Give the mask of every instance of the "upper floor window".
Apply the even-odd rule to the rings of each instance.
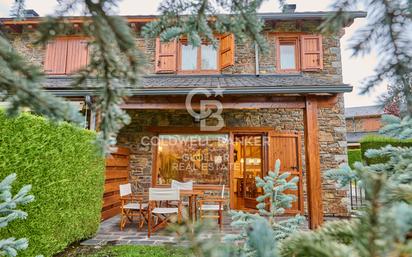
[[[276,37],[277,49],[277,70],[280,72],[290,72],[302,70],[303,71],[314,71],[319,70],[323,68],[322,40],[320,35],[303,35],[297,36],[281,35]]]
[[[278,43],[279,51],[279,69],[285,71],[294,71],[299,69],[298,64],[299,63],[298,58],[298,40],[294,38],[284,39],[286,38],[281,38],[278,40],[279,44]]]
[[[86,66],[88,62],[89,55],[88,48],[88,43],[86,39],[81,37],[60,37],[54,39],[47,44],[44,63],[44,70],[46,74],[53,75],[66,75],[71,74]]]
[[[157,73],[174,73],[176,72],[182,74],[207,73],[217,73],[219,70],[234,64],[234,36],[230,34],[219,37],[219,43],[218,47],[215,47],[211,44],[207,42],[203,42],[199,47],[194,47],[188,44],[186,40],[167,42],[162,42],[157,38],[156,45],[156,62],[155,67]]]
[[[178,60],[180,60],[179,65],[180,63],[179,69],[178,69],[180,73],[197,73],[218,72],[218,49],[212,45],[204,42],[198,47],[194,47],[186,43],[188,42],[181,41],[180,44],[180,56]]]

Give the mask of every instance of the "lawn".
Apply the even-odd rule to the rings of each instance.
[[[90,252],[92,253],[76,255],[82,257],[115,257],[119,256],[124,257],[182,257],[187,256],[187,250],[183,248],[174,247],[170,246],[107,246],[95,251]]]

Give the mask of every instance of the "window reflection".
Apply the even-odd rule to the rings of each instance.
[[[157,158],[158,175],[157,180],[157,184],[170,184],[172,179],[180,181],[192,181],[196,184],[228,184],[229,170],[229,150],[228,135],[222,134],[204,134],[200,135],[160,135]]]

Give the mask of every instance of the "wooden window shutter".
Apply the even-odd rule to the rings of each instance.
[[[156,41],[156,49],[155,68],[155,72],[158,73],[172,73],[176,72],[177,46],[177,42],[176,40],[169,42],[161,42],[159,38],[157,38]]]
[[[73,39],[68,39],[67,55],[66,74],[70,74],[75,72],[84,67],[87,66],[88,62],[89,53],[88,48],[88,43],[87,39],[83,38],[71,38]]]
[[[234,65],[234,53],[235,49],[234,36],[233,34],[229,34],[222,36],[220,39],[220,67],[221,69]]]
[[[303,35],[299,38],[301,38],[301,51],[302,69],[303,71],[318,70],[323,69],[323,60],[322,39],[322,35]]]
[[[44,70],[46,74],[54,75],[58,75],[65,74],[66,70],[67,54],[67,46],[68,48],[67,40],[63,39],[58,39],[58,38],[52,41],[51,41],[47,44],[44,65]]]

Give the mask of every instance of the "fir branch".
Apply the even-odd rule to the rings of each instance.
[[[388,97],[388,102],[401,92],[407,95],[409,113],[412,112],[411,86],[404,76],[410,75],[412,70],[412,52],[410,48],[412,40],[409,35],[410,27],[412,23],[412,14],[411,16],[412,5],[412,1],[395,0],[391,1],[383,0],[371,1],[349,0],[337,0],[332,4],[332,8],[335,12],[321,25],[322,32],[338,31],[344,27],[352,17],[346,11],[355,10],[353,9],[363,2],[368,13],[366,25],[357,30],[351,40],[350,47],[353,51],[354,56],[369,54],[373,46],[378,55],[379,65],[375,67],[374,74],[364,80],[363,85],[362,93],[366,93],[386,79],[392,83],[399,84],[401,89],[394,91],[394,95]]]
[[[64,101],[43,90],[41,84],[44,79],[43,74],[39,67],[29,64],[25,60],[20,54],[16,52],[6,39],[0,36],[0,100],[10,102],[11,106],[7,109],[10,115],[17,115],[21,107],[28,107],[31,111],[48,117],[53,120],[59,121],[64,120],[70,121],[81,125],[83,120],[77,111],[73,104]]]
[[[32,187],[29,185],[23,186],[18,193],[13,196],[12,193],[12,185],[16,179],[16,174],[12,174],[4,178],[0,183],[0,228],[6,227],[9,223],[17,219],[24,219],[27,217],[27,213],[16,208],[22,205],[25,205],[33,201],[34,201],[34,196],[28,194]],[[19,239],[11,238],[0,240],[0,256],[10,256],[12,257],[17,256],[18,251],[26,249],[28,246],[28,240],[24,238]]]
[[[160,5],[159,10],[161,17],[157,20],[147,24],[143,28],[142,34],[149,38],[160,37],[162,41],[168,41],[182,37],[186,37],[191,45],[198,47],[203,39],[213,43],[216,47],[217,41],[213,33],[233,33],[238,41],[242,41],[246,38],[250,38],[252,41],[256,42],[262,51],[268,50],[266,39],[261,33],[264,23],[257,15],[257,11],[261,5],[263,1],[261,0],[246,1],[242,0],[234,0],[230,1],[224,0],[217,1],[201,0],[192,1],[184,0],[177,1],[165,0]]]

